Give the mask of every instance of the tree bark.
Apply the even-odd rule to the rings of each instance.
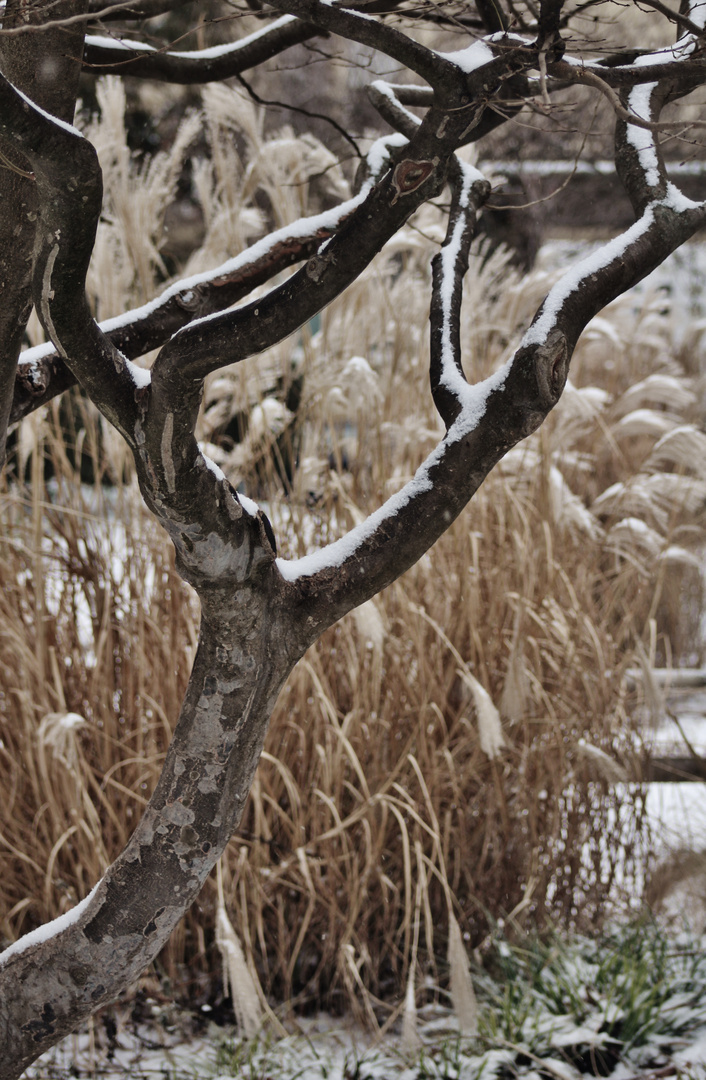
[[[12,404],[17,363],[32,305],[31,287],[33,268],[33,253],[37,212],[36,186],[26,159],[10,150],[5,161],[0,160],[0,321],[0,469],[5,461],[7,428]],[[83,28],[80,24],[72,27],[34,30],[14,38],[0,37],[0,69],[6,78],[48,112],[67,122],[73,119],[78,89],[83,43]],[[22,25],[40,25],[46,19],[43,13],[20,0],[7,0],[2,27],[10,29]],[[87,0],[61,0],[52,9],[52,15],[58,19],[87,11]]]

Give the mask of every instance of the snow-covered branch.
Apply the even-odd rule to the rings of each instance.
[[[220,312],[241,300],[253,290],[292,265],[314,256],[321,243],[330,237],[360,201],[354,198],[328,212],[301,219],[271,233],[236,256],[215,268],[174,282],[158,296],[145,304],[99,323],[99,328],[126,358],[133,360],[162,345],[190,321]],[[51,342],[24,351],[20,357],[10,418],[10,422],[15,422],[69,387],[77,380],[58,355]]]
[[[0,140],[22,151],[35,173],[40,210],[39,243],[35,250],[33,285],[35,307],[47,333],[58,352],[89,391],[93,399],[125,437],[132,440],[137,412],[135,397],[138,386],[126,360],[100,330],[90,314],[85,293],[85,282],[102,201],[101,175],[96,152],[75,128],[43,110],[0,75]]]
[[[320,0],[272,0],[272,6],[338,35],[382,51],[420,76],[433,86],[438,89],[457,85],[457,74],[452,63],[441,55],[432,51],[394,27],[386,25],[370,14],[339,6]]]
[[[435,405],[448,430],[464,408],[469,394],[469,386],[464,373],[461,360],[460,317],[464,276],[468,266],[468,254],[475,231],[477,212],[490,195],[490,184],[476,168],[457,161],[451,177],[453,196],[446,236],[441,249],[432,262],[432,294],[430,318],[430,382]],[[472,387],[470,392],[476,399],[477,387]]]
[[[277,559],[278,571],[298,591],[308,627],[315,633],[387,585],[419,558],[465,506],[489,471],[514,444],[535,430],[559,399],[567,377],[570,359],[581,332],[598,311],[639,281],[706,223],[706,204],[692,204],[671,187],[663,200],[654,200],[637,223],[567,272],[549,292],[511,360],[483,383],[468,385],[459,364],[454,322],[460,306],[459,273],[468,222],[464,214],[463,187],[457,198],[457,223],[448,230],[445,257],[440,258],[435,270],[438,297],[448,314],[446,320],[434,315],[438,326],[436,337],[437,370],[450,425],[445,437],[418,470],[414,478],[365,521],[336,542],[307,557],[289,562]]]
[[[84,67],[96,75],[107,74],[129,75],[185,85],[221,81],[263,63],[287,49],[321,34],[320,30],[291,16],[284,16],[274,22],[235,42],[195,51],[160,50],[138,41],[109,36],[86,35],[83,59]]]

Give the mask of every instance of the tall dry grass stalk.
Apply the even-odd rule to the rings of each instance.
[[[220,901],[212,880],[165,950],[159,964],[175,990],[199,999],[216,992],[217,942],[227,951],[226,908],[241,941],[240,959],[268,995],[297,1007],[351,1008],[369,1025],[396,1009],[413,1041],[415,1010],[426,994],[448,986],[470,1027],[474,1007],[466,951],[483,940],[493,919],[503,916],[510,927],[561,921],[591,927],[600,916],[618,866],[627,879],[646,851],[641,789],[611,784],[631,763],[637,707],[623,674],[641,658],[664,661],[692,649],[701,602],[700,554],[706,486],[695,387],[675,358],[669,315],[661,305],[624,298],[595,320],[578,347],[565,396],[541,430],[505,458],[460,519],[405,577],[329,631],[301,662],[281,695],[242,824],[224,858]],[[0,934],[8,940],[67,909],[88,891],[125,842],[155,781],[188,675],[198,627],[194,600],[175,572],[170,547],[139,506],[128,463],[110,431],[76,398],[74,434],[67,435],[66,410],[54,405],[26,427],[18,447],[19,474],[2,491],[0,551]],[[323,317],[321,327],[211,381],[200,433],[233,481],[267,504],[283,553],[295,555],[338,536],[404,483],[441,434],[426,388],[429,263],[441,233],[438,213],[427,207]],[[302,181],[326,153],[281,136],[274,150],[234,93],[208,95],[212,158],[195,169],[206,219],[206,248],[193,256],[192,267],[206,259],[226,229],[235,248],[263,224],[256,193],[288,194],[273,213],[278,222],[302,211]],[[504,359],[548,286],[546,273],[515,279],[501,255],[471,265],[464,309],[467,374],[480,379]],[[159,238],[148,234],[133,261],[139,212],[119,198],[129,167],[114,147],[104,160],[110,208],[96,262],[117,250],[134,272],[109,280],[125,302],[158,289]],[[180,139],[169,161],[129,174],[133,201],[160,208],[185,142]],[[92,463],[96,482],[81,487],[73,463],[82,448]],[[241,131],[245,155],[236,161],[222,133],[228,125]],[[101,124],[119,132],[114,107],[93,128],[100,145]],[[231,171],[244,202],[229,204]]]

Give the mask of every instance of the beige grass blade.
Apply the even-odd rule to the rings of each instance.
[[[459,1024],[459,1029],[462,1034],[470,1036],[477,1034],[478,1028],[478,1007],[471,977],[469,964],[460,927],[452,911],[449,911],[449,926],[447,954],[450,974],[450,992],[453,1008]]]
[[[225,905],[223,890],[222,868],[219,861],[218,870],[218,890],[216,920],[216,944],[222,956],[224,992],[231,997],[239,1028],[246,1038],[252,1038],[261,1030],[263,1017],[258,994],[253,976],[247,965],[240,941],[228,916]]]

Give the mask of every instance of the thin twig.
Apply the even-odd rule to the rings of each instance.
[[[303,115],[311,119],[319,119],[331,125],[352,147],[357,157],[361,159],[363,155],[355,139],[333,118],[324,114],[310,111],[300,106],[296,106],[285,102],[265,99],[260,96],[240,73],[235,72],[234,76],[243,87],[254,102],[262,106],[279,108]]]
[[[664,121],[651,121],[641,118],[624,107],[616,91],[606,82],[593,72],[583,67],[576,67],[562,60],[553,64],[551,73],[566,81],[592,86],[600,91],[607,99],[618,116],[627,123],[652,132],[671,129],[680,126],[706,128],[706,121],[695,120],[686,122],[682,120]]]

